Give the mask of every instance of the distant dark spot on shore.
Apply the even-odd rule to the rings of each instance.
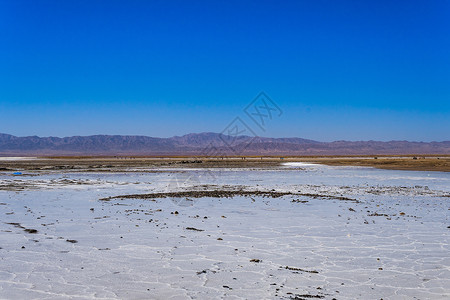
[[[285,266],[285,269],[293,271],[297,271],[311,273],[318,274],[319,272],[315,270],[307,270],[299,268],[287,266]]]
[[[186,230],[199,231],[203,231],[205,230],[195,228],[193,227],[186,227]]]
[[[310,299],[313,298],[321,299],[325,297],[321,295],[314,295],[305,294],[301,295],[295,295],[289,298],[292,300],[300,300],[308,298]]]
[[[290,202],[297,203],[307,203],[310,201],[306,200],[295,199]]]

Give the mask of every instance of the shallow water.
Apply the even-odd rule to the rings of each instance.
[[[183,299],[187,298],[266,299],[285,299],[305,295],[341,299],[445,299],[450,297],[450,243],[449,232],[450,176],[446,173],[379,170],[368,168],[303,165],[261,170],[237,169],[168,169],[164,172],[126,173],[29,173],[18,177],[6,172],[0,174],[0,298],[44,298],[49,299],[74,298]],[[122,199],[102,202],[98,199],[110,196],[191,189],[236,188],[247,190],[292,191],[318,196],[288,196],[277,198],[248,197],[187,199],[165,198],[152,200]],[[344,196],[360,202],[339,200],[323,196]],[[29,233],[23,229],[36,229],[38,233]]]

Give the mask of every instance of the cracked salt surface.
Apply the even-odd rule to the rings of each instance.
[[[171,173],[58,173],[12,178],[8,173],[0,176],[0,298],[89,299],[93,298],[162,299],[280,299],[316,297],[327,299],[448,299],[450,295],[450,243],[449,232],[450,176],[446,173],[379,170],[366,168],[331,167],[317,165],[263,170],[233,169],[211,169],[213,176],[204,176],[205,169],[184,169]],[[146,199],[114,199],[102,202],[98,199],[112,196],[160,192],[167,192],[168,185],[175,190],[200,189],[286,191],[315,195],[343,196],[359,200],[358,202],[300,195],[290,195],[277,198],[264,197],[202,198],[191,199],[190,206],[180,206],[171,198]],[[181,174],[199,179],[184,182],[183,186],[175,187],[169,184]],[[26,232],[23,228],[38,230],[34,233]]]

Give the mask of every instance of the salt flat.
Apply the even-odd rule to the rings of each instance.
[[[351,167],[333,167],[309,164],[291,164],[273,168],[259,169],[237,168],[187,169],[179,168],[107,173],[58,171],[50,172],[26,172],[21,176],[14,176],[12,172],[0,172],[0,298],[55,299],[124,299],[305,299],[309,298],[338,299],[448,299],[450,295],[450,241],[449,234],[450,174],[440,172],[398,171]],[[112,198],[105,201],[101,199],[123,195],[162,193],[182,191],[260,191],[285,193],[285,196],[237,195],[230,197],[184,197]]]

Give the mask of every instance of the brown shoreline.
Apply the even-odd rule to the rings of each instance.
[[[271,168],[280,166],[284,162],[301,162],[316,163],[334,166],[358,166],[397,170],[426,171],[433,171],[450,172],[450,155],[431,155],[423,156],[406,155],[402,156],[281,156],[265,156],[261,157],[253,156],[219,157],[140,157],[134,156],[120,157],[43,157],[27,160],[5,161],[0,160],[0,172],[5,171],[71,171],[116,172],[127,171],[128,168],[210,168]]]

